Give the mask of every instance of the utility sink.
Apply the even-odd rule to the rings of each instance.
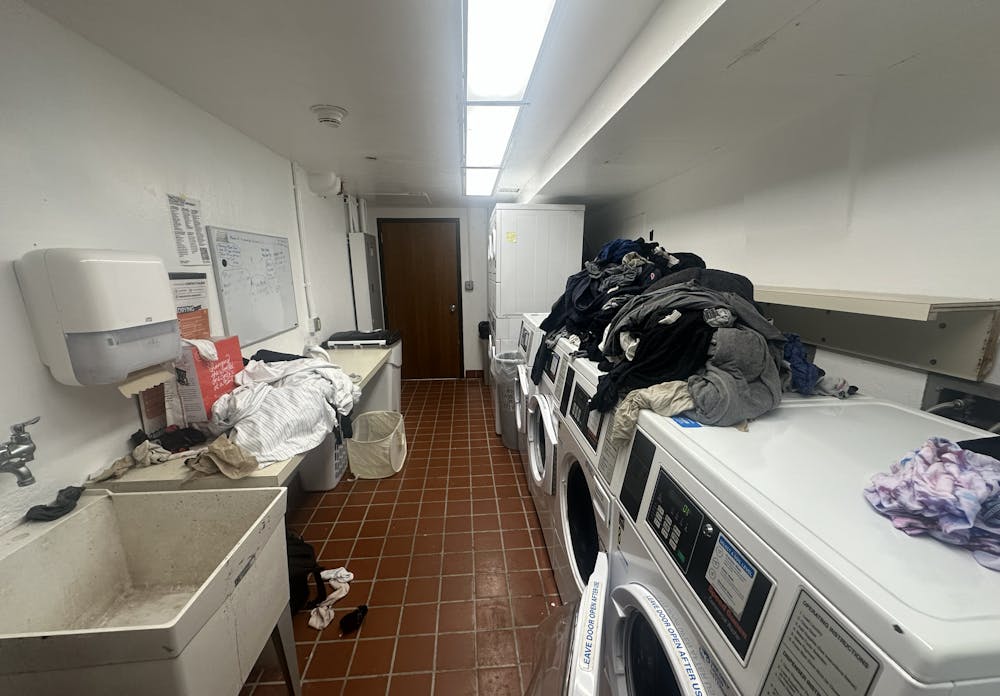
[[[283,487],[176,492],[112,493],[102,490],[87,491],[74,511],[55,522],[22,524],[0,538],[0,694],[237,694],[279,620],[287,617],[288,589],[284,526],[286,495]]]

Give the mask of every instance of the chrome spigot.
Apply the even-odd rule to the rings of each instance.
[[[33,461],[36,446],[26,428],[39,422],[41,416],[10,426],[11,436],[8,442],[0,446],[0,472],[11,473],[15,475],[19,487],[27,486],[35,483],[35,478],[27,466],[27,462]]]

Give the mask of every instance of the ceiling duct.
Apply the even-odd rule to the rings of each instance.
[[[373,192],[360,194],[360,196],[375,206],[393,207],[420,206],[432,206],[432,201],[428,193],[424,192]]]

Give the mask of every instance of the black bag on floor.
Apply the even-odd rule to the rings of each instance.
[[[327,598],[327,593],[325,583],[320,574],[323,569],[317,562],[315,551],[311,545],[294,532],[286,530],[286,542],[288,563],[290,601],[290,609],[293,614],[305,608],[312,608]],[[317,586],[317,596],[315,600],[309,601],[310,591],[309,582],[311,576]]]

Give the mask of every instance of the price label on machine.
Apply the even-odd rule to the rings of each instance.
[[[729,607],[737,617],[741,618],[757,574],[756,568],[741,554],[723,534],[719,534],[705,576],[707,580],[717,592],[719,596]]]

